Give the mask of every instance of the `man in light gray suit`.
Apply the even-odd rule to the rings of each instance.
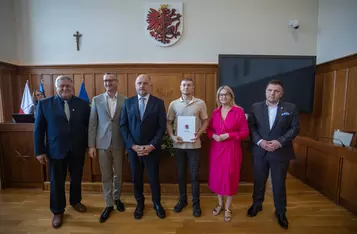
[[[106,206],[99,219],[101,223],[106,221],[113,210],[114,202],[118,211],[123,212],[125,208],[123,203],[120,201],[120,197],[122,186],[122,165],[124,154],[124,144],[120,132],[120,121],[122,109],[122,106],[126,97],[117,93],[118,80],[115,73],[106,73],[103,78],[106,92],[93,98],[92,100],[88,134],[89,156],[96,159],[96,150],[98,149],[99,162],[102,176],[102,185]],[[115,176],[113,178],[113,168]]]

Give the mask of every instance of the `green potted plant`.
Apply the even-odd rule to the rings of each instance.
[[[166,131],[165,134],[162,141],[163,141],[163,142],[161,146],[163,151],[164,151],[168,152],[170,156],[174,156],[174,153],[173,142],[171,138]],[[172,126],[174,134],[175,134],[174,124],[172,122]]]

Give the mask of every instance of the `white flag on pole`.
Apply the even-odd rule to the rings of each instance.
[[[28,84],[28,81],[26,81],[26,82],[22,98],[20,109],[19,113],[24,114],[29,114],[30,112],[30,107],[34,104],[31,96],[30,91]]]

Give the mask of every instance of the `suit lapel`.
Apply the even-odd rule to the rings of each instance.
[[[104,105],[105,105],[105,108],[109,117],[111,118],[110,112],[109,109],[108,101],[106,95],[107,94],[103,94],[102,96]]]
[[[283,111],[283,106],[281,102],[279,102],[277,111],[276,115],[275,120],[274,122],[271,130],[275,129],[274,128],[277,124],[280,119],[282,111]]]
[[[62,102],[60,98],[59,96],[58,98],[58,95],[55,96],[56,104],[57,105],[61,108],[58,109],[60,110],[62,115],[65,120],[66,121],[68,122],[67,118],[65,114],[64,108],[64,104],[62,104]]]
[[[119,113],[118,112],[120,111],[121,101],[119,97],[119,93],[117,96],[116,108],[115,111],[113,118],[113,119],[116,118]]]
[[[268,130],[270,131],[269,116],[268,111],[269,113],[268,107],[264,101],[262,105],[263,112],[263,116],[264,122]]]
[[[148,113],[152,110],[154,103],[154,101],[151,95],[150,96],[148,102],[145,109],[144,115],[142,121],[143,122],[148,115]]]
[[[134,100],[133,98],[133,103],[134,107],[133,108],[136,116],[139,121],[141,121],[139,109],[138,100],[138,96],[135,96]]]

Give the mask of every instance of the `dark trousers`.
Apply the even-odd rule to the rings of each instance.
[[[285,184],[287,172],[289,165],[289,160],[283,161],[267,160],[263,157],[253,157],[254,177],[254,185],[253,200],[253,204],[257,206],[261,206],[264,200],[266,181],[268,177],[270,168],[271,173],[271,177],[273,190],[274,204],[276,212],[282,214],[286,212],[287,201],[286,196],[286,184]]]
[[[67,172],[67,167],[70,174],[70,205],[74,205],[80,203],[82,198],[81,195],[81,185],[85,154],[76,154],[70,153],[63,159],[55,159],[49,158],[50,182],[50,209],[53,214],[60,214],[64,213],[66,205],[65,188],[65,184]]]
[[[186,183],[187,163],[188,165],[189,171],[191,179],[192,193],[192,200],[193,204],[200,203],[200,191],[199,174],[200,160],[199,162],[200,156],[200,149],[180,149],[176,148],[174,157],[175,157],[178,174],[178,180],[180,197],[178,198],[182,201],[187,201],[187,187]]]
[[[135,151],[129,150],[128,155],[129,153],[129,158],[132,175],[132,181],[134,188],[134,195],[137,203],[143,203],[144,201],[143,188],[144,190],[144,181],[143,176],[144,168],[146,168],[147,176],[149,181],[152,194],[152,200],[155,205],[159,205],[161,201],[161,195],[159,175],[159,171],[160,155],[156,152],[152,152],[147,156],[138,156]]]

